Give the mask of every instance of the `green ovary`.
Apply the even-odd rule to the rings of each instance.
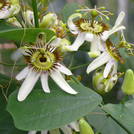
[[[92,25],[95,27],[91,27],[91,24],[89,23],[81,23],[80,25],[81,29],[83,29],[85,31],[94,32],[95,33],[99,33],[103,31],[103,27],[100,25],[96,24]]]
[[[43,54],[38,51],[37,52],[33,54],[30,60],[31,60],[31,62],[36,69],[42,70],[46,71],[52,67],[53,67],[53,66],[55,62],[55,58],[54,54],[53,54],[49,52],[48,51]]]

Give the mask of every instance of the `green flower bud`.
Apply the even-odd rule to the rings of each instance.
[[[108,78],[104,78],[103,75],[104,68],[99,68],[101,69],[96,70],[93,76],[93,80],[92,78],[93,82],[93,86],[95,91],[101,94],[107,93],[108,92],[113,88],[117,81],[117,78],[114,76],[109,78],[108,76]]]
[[[56,14],[52,13],[48,13],[48,14],[44,16],[39,26],[41,28],[48,28],[52,25],[54,25],[57,20],[57,18]]]
[[[98,14],[97,10],[94,9],[91,11],[91,15],[94,17],[96,17]]]
[[[79,10],[75,10],[76,13],[79,13]]]
[[[106,15],[106,20],[110,21],[109,20],[111,19],[107,16]]]
[[[103,10],[107,9],[105,7],[101,7],[102,11]]]
[[[91,127],[84,119],[81,119],[80,118],[79,123],[80,134],[94,134],[94,132]]]
[[[128,95],[130,95],[134,94],[134,74],[132,70],[130,69],[129,68],[126,72],[125,77],[123,83],[122,88],[121,88],[124,93]]]
[[[11,5],[18,4],[19,4],[19,0],[8,0],[13,4]]]
[[[60,48],[59,49],[62,54],[68,51],[66,48],[66,46],[67,46],[71,45],[70,41],[64,38],[64,40],[63,38],[60,44]]]

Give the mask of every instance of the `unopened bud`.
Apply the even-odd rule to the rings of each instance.
[[[105,10],[106,8],[105,7],[101,7],[100,9]]]
[[[109,20],[111,19],[107,16],[106,15],[106,20],[110,21]]]
[[[116,83],[117,81],[117,77],[113,76],[109,78],[108,76],[108,78],[104,78],[103,74],[104,68],[99,68],[101,69],[96,70],[93,76],[93,86],[95,91],[101,94],[103,94],[109,92],[113,87]]]
[[[14,5],[15,4],[19,4],[19,0],[8,0]]]
[[[66,46],[70,46],[71,45],[70,41],[64,38],[64,40],[63,38],[60,44],[60,48],[59,49],[62,54],[68,51],[66,47]]]
[[[23,46],[23,48],[25,51],[28,47],[27,46]]]
[[[91,11],[91,15],[94,17],[96,17],[98,14],[97,10],[94,9]]]
[[[79,10],[75,10],[76,13],[79,13]]]
[[[134,74],[132,70],[130,69],[129,68],[126,72],[125,76],[122,87],[122,90],[125,94],[130,95],[134,94]]]
[[[91,127],[84,119],[81,119],[80,118],[79,123],[80,134],[94,134],[94,132]]]

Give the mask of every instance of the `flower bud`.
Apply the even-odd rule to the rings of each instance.
[[[107,16],[106,15],[106,20],[110,21],[109,20],[111,19]]]
[[[8,0],[13,4],[11,5],[18,4],[19,4],[19,0]]]
[[[130,95],[134,94],[134,74],[132,70],[130,69],[129,68],[126,72],[125,77],[123,83],[122,88],[121,88],[124,93],[128,95]]]
[[[61,53],[63,53],[67,52],[66,46],[67,46],[71,45],[70,41],[64,38],[64,40],[63,38],[60,44],[60,48],[59,49]]]
[[[94,17],[96,17],[98,14],[97,10],[94,9],[91,11],[91,15]]]
[[[79,123],[80,134],[94,134],[94,132],[91,127],[84,119],[81,119],[80,118]]]
[[[39,26],[41,28],[48,28],[52,25],[54,25],[57,20],[57,15],[53,13],[48,13],[48,14],[44,16]]]
[[[102,11],[103,10],[107,9],[105,7],[101,7]]]
[[[108,76],[108,78],[104,78],[103,74],[104,68],[99,68],[101,69],[96,70],[93,76],[93,80],[92,78],[93,82],[93,86],[96,91],[97,92],[101,94],[103,94],[110,91],[114,86],[115,85],[117,81],[117,77],[114,76],[109,78]]]

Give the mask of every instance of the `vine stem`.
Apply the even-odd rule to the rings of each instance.
[[[89,65],[91,63],[87,63],[79,66],[74,67],[70,69],[71,71],[82,67],[85,66]]]
[[[38,13],[37,7],[37,3],[36,0],[32,0],[32,2],[34,14],[35,27],[35,28],[39,28]]]
[[[124,104],[128,97],[128,95],[126,95],[121,102],[121,104]]]
[[[78,81],[76,77],[74,75],[70,75],[70,76],[77,84],[82,85],[80,81]]]
[[[15,17],[22,27],[23,29],[24,27],[21,21],[20,20],[16,15]]]
[[[7,66],[13,66],[13,64],[9,64],[3,63],[0,62],[0,65]],[[17,64],[14,66],[25,66],[27,64]]]

